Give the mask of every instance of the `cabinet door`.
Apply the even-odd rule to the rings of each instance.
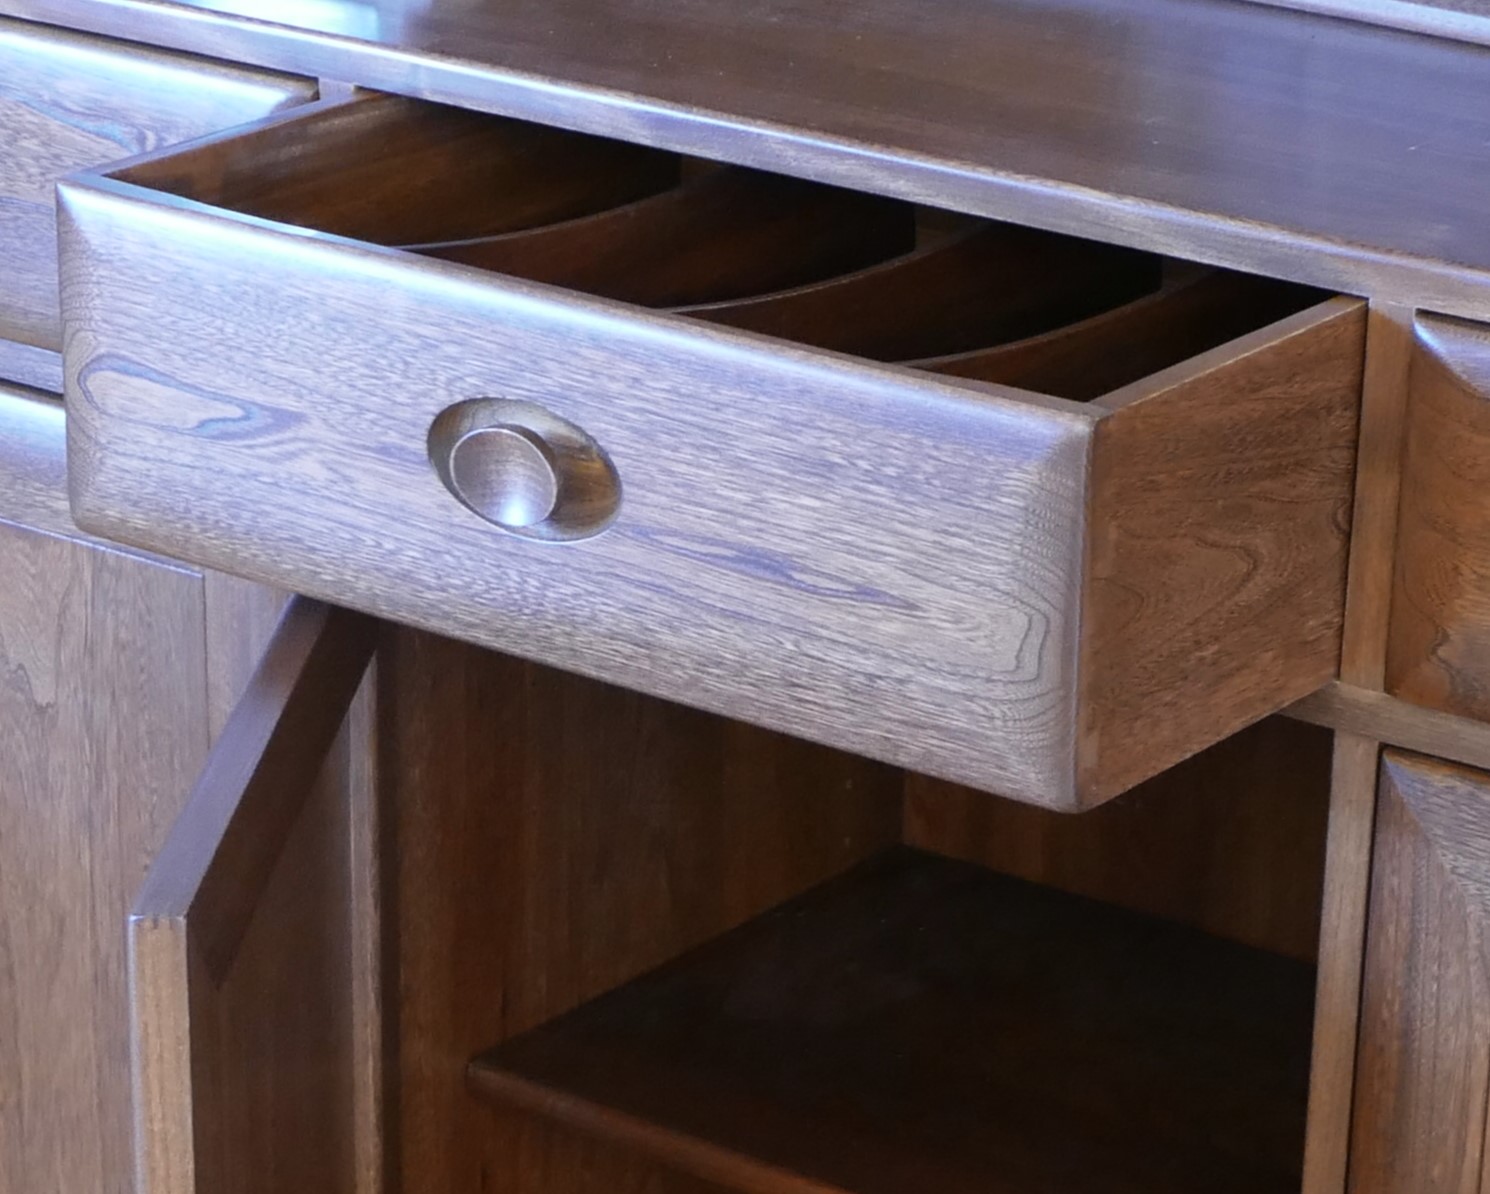
[[[374,634],[370,619],[298,599],[289,606],[253,678],[236,706],[145,881],[129,923],[139,1194],[335,1188],[339,1174],[306,1166],[316,1150],[309,1137],[324,1127],[304,1099],[325,1087],[324,1067],[350,1064],[275,1011],[335,995],[320,988],[349,980],[347,965],[305,969],[289,964],[293,918],[270,912],[275,892],[315,893],[328,865],[311,853],[286,851],[349,709],[371,653]],[[255,930],[268,923],[281,938],[255,941]],[[255,1123],[247,1108],[257,1107],[274,1122]]]
[[[1349,1184],[1353,1194],[1478,1194],[1490,1184],[1490,1149],[1486,1148],[1487,1102],[1490,1080],[1490,774],[1401,752],[1387,751],[1381,767]]]
[[[89,542],[72,529],[67,513],[62,405],[35,394],[0,386],[0,1194],[127,1194],[130,1184],[126,963],[122,924],[129,902],[208,748],[203,578],[198,571]]]

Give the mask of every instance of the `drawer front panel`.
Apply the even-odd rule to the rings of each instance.
[[[233,219],[103,180],[64,188],[65,283],[74,510],[85,527],[685,702],[1034,801],[1070,802],[1073,669],[1088,452],[1095,415],[1069,403],[1027,404],[894,369],[815,354],[434,262]],[[604,534],[556,545],[493,528],[452,498],[427,458],[427,435],[442,410],[480,398],[533,403],[584,430],[608,455],[620,480],[620,508]]]
[[[58,179],[71,171],[118,160],[240,124],[314,96],[314,83],[66,33],[0,18],[0,262],[0,337],[51,350],[59,349],[54,187]]]
[[[1420,316],[1410,373],[1408,422],[1399,511],[1398,542],[1388,655],[1388,690],[1424,706],[1490,721],[1490,333],[1484,326],[1456,320]]]

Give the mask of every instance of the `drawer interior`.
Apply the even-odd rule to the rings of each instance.
[[[1302,1162],[1330,755],[1329,732],[1281,719],[1267,720],[1081,818],[1066,818],[415,631],[391,629],[377,669],[389,729],[381,751],[395,855],[400,1151],[408,1188],[466,1190],[844,1191],[848,1194],[1145,1194],[1298,1190]]]
[[[1166,259],[1149,253],[946,212],[812,182],[432,104],[380,97],[261,128],[119,173],[127,181],[316,233],[343,236],[812,346],[978,382],[1003,384],[1072,400],[1093,400],[1316,304],[1326,296],[1308,287]]]

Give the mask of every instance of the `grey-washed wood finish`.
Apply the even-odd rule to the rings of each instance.
[[[1363,323],[1359,305],[1337,300],[1088,405],[871,364],[332,238],[317,238],[105,177],[64,187],[73,507],[83,525],[219,567],[1022,799],[1071,809],[1095,802],[1299,697],[1332,675]],[[612,457],[624,493],[618,518],[604,535],[560,548],[510,537],[467,514],[444,489],[424,456],[429,423],[448,405],[479,396],[535,401],[580,426]],[[1179,659],[1149,669],[1122,705],[1139,713],[1180,671],[1196,674],[1195,709],[1161,748],[1106,771],[1098,750],[1076,773],[1077,655],[1084,617],[1132,637],[1122,591],[1153,584],[1191,590],[1207,611],[1186,631],[1217,654],[1204,668]],[[234,160],[239,140],[282,166],[299,137],[332,141],[342,121],[366,130],[403,121],[408,101],[383,99],[273,120],[265,131],[126,170],[191,194],[191,177],[252,177],[253,158]],[[1179,534],[1228,537],[1264,559],[1231,602],[1166,548],[1111,547],[1180,511]],[[1277,638],[1272,653],[1227,655],[1222,629],[1238,608],[1268,609]],[[1160,489],[1125,489],[1125,460],[1166,479]],[[1237,471],[1231,454],[1262,445],[1267,467]],[[1303,510],[1314,528],[1301,552],[1294,523]],[[1168,623],[1139,628],[1138,643],[1171,634]],[[1275,500],[1277,488],[1302,485],[1296,505]]]
[[[244,123],[315,96],[315,82],[0,19],[0,337],[45,349],[60,349],[60,322],[58,317],[54,188],[59,178],[76,169],[104,164]]]

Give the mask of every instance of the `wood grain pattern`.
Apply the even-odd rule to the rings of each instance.
[[[291,607],[152,866],[130,918],[131,998],[134,1028],[138,1190],[152,1192],[258,1189],[276,1174],[332,1189],[351,1164],[314,1139],[326,1129],[326,1116],[298,1114],[296,1089],[322,1093],[303,1073],[312,1072],[331,1042],[306,1034],[287,1040],[267,1012],[279,988],[294,991],[301,1002],[322,997],[316,980],[331,984],[344,978],[332,953],[329,969],[287,973],[282,964],[297,953],[284,936],[287,909],[265,918],[280,931],[255,939],[256,918],[278,898],[315,901],[338,871],[309,858],[296,884],[274,883],[276,870],[293,856],[286,843],[337,841],[336,834],[295,834],[298,821],[372,649],[370,626],[362,617],[303,602]],[[257,1138],[242,1112],[258,1107],[279,1132]],[[237,967],[268,949],[281,964],[267,981],[264,966]],[[316,1173],[293,1136],[296,1131],[325,1168]],[[348,1051],[330,1048],[330,1056],[346,1064]],[[272,1147],[244,1152],[246,1141]]]
[[[1327,849],[1313,1064],[1303,1194],[1342,1194],[1346,1189],[1354,1099],[1354,1078],[1371,870],[1379,742],[1396,741],[1375,718],[1365,725],[1336,716],[1325,723],[1347,732],[1337,733]],[[1348,691],[1367,700],[1391,701],[1377,692],[1384,679],[1408,372],[1411,355],[1411,311],[1372,302],[1369,313],[1340,670],[1352,687]],[[1323,695],[1341,691],[1339,684],[1322,689]]]
[[[1345,1194],[1355,1096],[1356,1052],[1366,940],[1367,909],[1373,841],[1379,743],[1376,739],[1349,733],[1335,734],[1322,909],[1319,924],[1320,941],[1308,1116],[1302,1194]]]
[[[1410,366],[1413,354],[1412,311],[1373,302],[1369,309],[1360,434],[1358,445],[1340,677],[1346,683],[1377,689],[1384,687],[1397,539]]]
[[[1382,692],[1334,682],[1285,710],[1287,716],[1423,754],[1490,770],[1490,723],[1431,710]]]
[[[943,384],[922,375],[821,354],[407,255],[297,237],[181,205],[163,221],[148,216],[162,197],[104,182],[69,193],[65,232],[75,269],[64,292],[72,324],[69,463],[75,516],[128,542],[153,542],[224,570],[366,609],[853,750],[1041,801],[1069,802],[1072,623],[1090,412]],[[622,480],[620,515],[605,534],[558,549],[502,533],[461,508],[426,462],[428,426],[450,403],[490,394],[536,402],[580,426],[608,452]],[[333,344],[320,320],[285,319],[301,296],[338,326]],[[262,261],[290,248],[284,269],[265,273]],[[198,493],[207,475],[234,481]],[[233,338],[210,330],[232,317]]]
[[[900,775],[869,762],[413,630],[392,630],[379,656],[383,780],[389,809],[399,1013],[398,1174],[405,1194],[486,1188],[551,1194],[690,1193],[696,1189],[515,1116],[494,1117],[465,1094],[463,1065],[475,1053],[579,1004],[897,841]]]
[[[1169,260],[1162,283],[1152,292],[1036,335],[1006,343],[987,341],[975,350],[914,361],[914,367],[1088,402],[1312,306],[1326,297],[1317,292],[1247,275],[1211,270]]]
[[[1479,325],[1424,317],[1417,322],[1406,444],[1403,459],[1398,541],[1387,665],[1387,690],[1416,703],[1462,715],[1490,721],[1490,466],[1486,460],[1490,436],[1490,335]]]
[[[1113,795],[1217,739],[1305,695],[1337,674],[1366,318],[1364,304],[1340,298],[1099,400],[1115,412],[1097,428],[1089,494],[1091,533],[1083,614],[1078,785],[1090,804]]]
[[[900,257],[818,284],[732,302],[693,306],[680,312],[695,318],[878,360],[909,360],[1024,336],[1123,302],[1158,284],[1160,263],[1151,256],[1004,224],[986,224],[945,235]]]
[[[733,1189],[761,1194],[1047,1193],[1142,1194],[1297,1190],[1307,1072],[1312,967],[933,856],[895,852],[484,1056],[471,1067],[472,1090],[496,1102],[524,1106]]]
[[[432,256],[646,306],[670,306],[721,300],[802,284],[862,267],[909,249],[915,236],[914,210],[907,205],[773,174],[723,167],[697,175],[676,188],[593,215],[499,237],[419,248]]]
[[[0,340],[0,384],[10,383],[60,396],[62,389],[63,367],[60,353],[8,340]]]
[[[32,530],[101,545],[105,543],[76,529],[70,512],[67,493],[65,412],[61,401],[49,394],[0,383],[0,517],[0,521]],[[112,544],[114,549],[142,558],[153,558]]]
[[[59,177],[79,168],[107,163],[253,120],[313,96],[314,82],[85,37],[0,18],[0,257],[5,264],[0,291],[0,337],[53,351],[61,347],[58,315],[54,186]]]
[[[236,1060],[225,1068],[241,1084],[231,1097],[238,1108],[236,1148],[241,1155],[271,1158],[285,1185],[318,1182],[327,1193],[376,1194],[383,1188],[384,1056],[381,860],[375,759],[377,710],[366,680],[284,845],[235,965],[235,976],[219,1018],[226,1027],[222,1048]],[[203,576],[208,710],[214,741],[219,736],[252,679],[291,599],[283,592],[210,571]],[[262,1057],[273,1053],[275,1040],[319,1041],[320,1066],[314,1079],[304,1081],[301,1061],[264,1083]],[[286,972],[298,976],[294,986],[280,980]],[[282,1132],[283,1123],[311,1125]]]
[[[0,1063],[5,1073],[0,1109],[0,1191],[77,1190],[129,1194],[131,1167],[127,976],[122,922],[149,858],[163,838],[206,751],[201,581],[197,573],[0,522],[0,938]],[[12,463],[26,469],[27,442],[11,438],[15,423],[0,416],[0,491],[15,514]]]
[[[1280,9],[1207,0],[1065,0],[1061,4],[870,0],[847,12],[805,9],[793,0],[552,0],[541,5],[473,4],[466,0],[333,0],[266,12],[259,0],[4,0],[10,13],[465,105],[1259,273],[1470,317],[1490,317],[1490,238],[1484,237],[1482,183],[1490,169],[1490,81],[1483,49]]]
[[[63,188],[71,349],[71,480],[75,511],[87,527],[236,572],[538,659],[1031,802],[1073,809],[1098,802],[1315,688],[1334,673],[1363,315],[1348,300],[1304,314],[1088,406],[883,367],[402,254],[300,235],[127,183],[95,178]],[[430,423],[450,404],[486,394],[536,402],[585,429],[620,472],[621,508],[608,532],[558,551],[481,524],[453,501],[423,457]],[[220,154],[217,143],[128,169],[129,177],[196,174],[191,160]],[[281,168],[298,131],[283,119],[245,136]],[[294,293],[321,307],[335,326],[278,316]],[[1236,464],[1270,430],[1267,467]],[[1150,753],[1130,748],[1156,736],[1144,722],[1159,710],[1163,729]],[[206,476],[235,481],[202,493]]]
[[[1213,746],[1107,804],[1076,817],[1006,801],[914,774],[906,775],[905,840],[910,845],[978,863],[999,872],[1193,927],[1214,935],[1310,962],[1316,956],[1333,736],[1317,727],[1302,727],[1283,718],[1270,718]]]
[[[1490,913],[1490,777],[1443,762],[1387,751],[1382,764],[1349,1184],[1354,1194],[1479,1194],[1486,1177],[1485,1131],[1490,1073],[1490,975],[1485,922]]]

